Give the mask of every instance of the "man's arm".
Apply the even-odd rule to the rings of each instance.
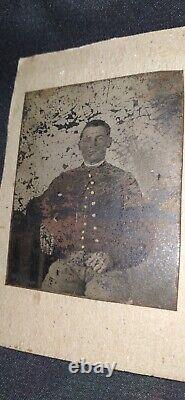
[[[111,247],[113,247],[113,252],[117,261],[121,268],[128,268],[139,265],[148,255],[148,244],[150,240],[150,235],[147,224],[147,215],[145,207],[145,202],[140,189],[138,183],[131,173],[127,172],[120,180],[120,204],[121,206],[114,232],[114,241],[112,241]]]

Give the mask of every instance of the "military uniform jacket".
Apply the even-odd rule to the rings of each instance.
[[[41,196],[30,201],[27,210],[27,215],[29,226],[40,225],[40,239],[41,243],[44,236],[49,238],[48,251],[56,255],[55,258],[62,258],[75,251],[82,250],[87,253],[98,252],[108,253],[113,261],[114,266],[121,268],[128,268],[139,264],[146,255],[146,244],[141,234],[143,213],[142,202],[142,196],[139,188],[137,182],[129,172],[126,172],[104,161],[99,167],[88,167],[83,164],[78,168],[62,173],[59,177],[55,178],[48,188]]]

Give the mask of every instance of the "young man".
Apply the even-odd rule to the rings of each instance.
[[[146,246],[142,224],[142,196],[137,183],[131,174],[120,169],[106,162],[106,151],[111,145],[110,126],[102,120],[93,120],[87,123],[81,134],[79,146],[84,162],[80,167],[63,173],[54,180],[44,194],[30,202],[27,212],[28,224],[34,227],[34,219],[39,220],[40,232],[40,242],[42,253],[46,255],[48,270],[42,284],[42,289],[46,291],[76,295],[102,300],[122,302],[132,302],[131,283],[130,285],[128,270],[140,264],[147,255]]]

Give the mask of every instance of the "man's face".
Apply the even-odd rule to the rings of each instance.
[[[106,127],[102,126],[91,126],[84,129],[81,140],[80,139],[79,147],[82,153],[85,162],[89,163],[90,164],[94,164],[104,160],[106,153],[107,148],[110,147],[111,143],[111,139],[109,135],[107,135]]]

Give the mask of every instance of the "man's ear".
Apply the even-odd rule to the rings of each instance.
[[[109,148],[111,146],[112,142],[112,137],[109,136],[108,140],[108,144],[107,148]]]

